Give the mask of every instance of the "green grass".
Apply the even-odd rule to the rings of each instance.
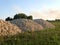
[[[60,22],[56,21],[57,22],[50,22],[56,26],[56,27],[52,29],[47,29],[35,32],[28,32],[22,33],[14,36],[6,37],[2,37],[1,35],[0,40],[0,45],[60,45]]]

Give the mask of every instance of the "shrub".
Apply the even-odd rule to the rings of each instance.
[[[8,17],[4,20],[9,21],[16,19],[31,19],[32,21],[33,17],[31,16],[27,16],[27,15],[23,13],[21,13],[14,15],[14,18],[12,18]]]
[[[33,17],[32,16],[28,16],[27,19],[31,19],[32,21]]]
[[[25,18],[26,20],[27,16],[23,13],[19,13],[21,14],[16,14],[14,17],[14,19]]]
[[[14,20],[12,18],[8,17],[4,20],[9,21]]]

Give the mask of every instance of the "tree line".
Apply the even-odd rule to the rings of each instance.
[[[9,17],[8,17],[4,20],[9,21],[16,19],[31,19],[32,21],[33,17],[30,15],[31,16],[27,16],[27,15],[23,13],[18,13],[20,14],[15,14],[13,18]]]

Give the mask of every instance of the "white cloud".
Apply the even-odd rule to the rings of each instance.
[[[31,12],[31,15],[33,15],[34,19],[38,18],[36,19],[41,18],[46,20],[47,19],[52,20],[56,19],[60,19],[60,6],[58,4],[54,5],[51,5],[51,6],[47,4],[42,4],[41,9],[40,10],[36,10]]]
[[[44,4],[43,4],[41,8],[41,10],[32,10],[30,14],[29,12],[29,15],[32,15],[34,19],[38,18],[36,19],[40,18],[39,19],[41,18],[46,20],[47,19],[51,20],[54,19],[52,20],[56,19],[60,19],[60,8],[59,7],[55,7],[55,6],[50,7]],[[13,8],[12,8],[14,13],[24,13],[24,10],[18,6],[14,5]],[[26,11],[26,13],[27,13],[27,12]]]
[[[36,11],[38,12],[32,12],[31,15],[33,15],[34,19],[38,18],[36,19],[40,18],[39,19],[41,18],[46,20],[47,19],[52,20],[56,19],[60,19],[60,10],[47,10],[49,11],[44,11],[40,12]]]

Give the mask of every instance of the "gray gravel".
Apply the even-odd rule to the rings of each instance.
[[[11,23],[15,24],[23,31],[38,31],[43,29],[43,27],[39,24],[31,20],[27,19],[14,19],[16,20],[12,20]]]
[[[49,22],[45,20],[41,19],[35,19],[34,21],[41,25],[45,28],[54,28],[55,26]]]

